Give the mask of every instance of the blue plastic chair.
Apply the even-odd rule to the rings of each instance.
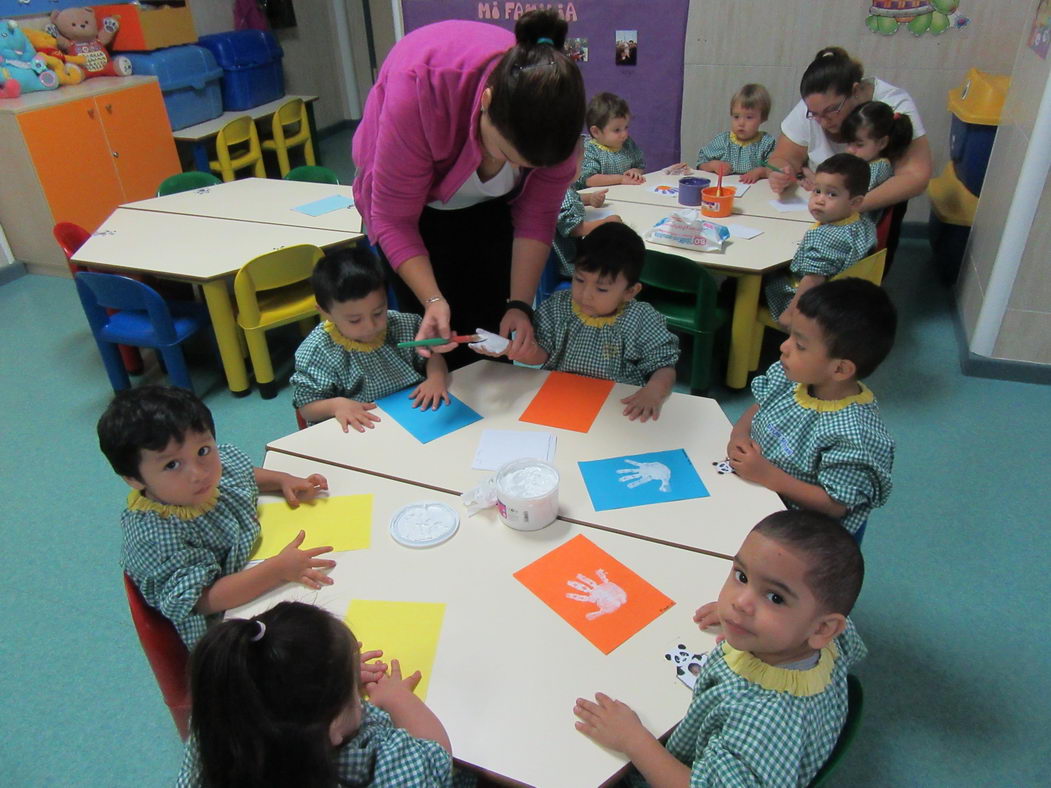
[[[113,389],[117,391],[130,387],[130,382],[117,348],[118,344],[153,348],[159,353],[172,383],[193,391],[192,385],[180,344],[208,323],[207,311],[203,305],[191,302],[167,302],[151,287],[128,277],[101,273],[79,272],[75,277],[78,293]],[[115,310],[107,315],[107,309]]]
[[[571,288],[571,281],[563,277],[561,272],[559,259],[553,248],[541,275],[535,298],[536,305],[540,304],[556,292],[563,289]]]

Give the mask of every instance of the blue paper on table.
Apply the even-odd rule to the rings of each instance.
[[[684,449],[628,455],[602,460],[578,462],[595,511],[706,497],[710,496]]]
[[[354,206],[354,202],[352,198],[342,195],[333,195],[300,206],[294,207],[294,210],[312,217],[316,217],[337,210]]]
[[[412,389],[405,389],[377,400],[376,405],[402,426],[422,443],[426,443],[450,433],[481,419],[480,415],[450,393],[450,404],[441,404],[437,410],[413,408],[413,400],[408,396]]]

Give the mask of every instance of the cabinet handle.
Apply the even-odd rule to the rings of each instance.
[[[119,158],[119,152],[115,151],[113,151],[112,154],[113,158]]]
[[[106,104],[105,107],[108,113],[112,114],[113,110],[112,108],[112,104]]]
[[[94,108],[89,108],[87,111],[89,118],[94,119],[95,117],[95,112]]]

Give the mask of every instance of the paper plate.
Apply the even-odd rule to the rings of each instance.
[[[404,506],[391,517],[390,530],[393,539],[404,546],[416,548],[428,547],[440,544],[451,538],[458,531],[459,517],[457,512],[445,503],[434,501],[423,501]]]

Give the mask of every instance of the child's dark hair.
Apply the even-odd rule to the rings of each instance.
[[[816,173],[834,174],[843,176],[845,188],[852,198],[865,195],[867,193],[870,180],[870,169],[869,164],[857,156],[847,153],[837,153],[824,160],[818,167]]]
[[[589,131],[593,125],[602,130],[614,119],[622,117],[627,118],[631,115],[627,101],[611,92],[601,92],[592,97],[587,106],[586,123]]]
[[[875,140],[886,136],[888,141],[881,154],[892,161],[901,156],[911,143],[913,136],[913,128],[911,120],[907,114],[895,112],[889,105],[882,102],[870,101],[858,105],[842,123],[840,129],[841,138],[849,143],[858,140],[862,129],[866,130],[866,135]]]
[[[142,450],[161,451],[172,441],[181,443],[189,431],[215,434],[213,417],[206,405],[190,391],[179,387],[160,385],[143,385],[120,391],[116,394],[98,421],[97,430],[100,448],[117,474],[140,480],[139,469]]]
[[[582,77],[576,65],[562,50],[569,25],[553,10],[534,10],[523,15],[515,25],[516,45],[505,53],[488,79],[487,86],[491,91],[491,101],[487,111],[493,125],[514,147],[529,164],[540,168],[563,162],[573,155],[584,119],[585,91]]]
[[[769,515],[754,527],[753,531],[804,554],[809,565],[805,580],[810,590],[826,612],[848,615],[857,599],[864,580],[864,561],[859,546],[850,534],[840,523],[828,516],[811,510],[786,510]]]
[[[849,277],[842,279],[830,280],[806,291],[799,299],[797,306],[799,313],[815,321],[823,333],[829,357],[850,360],[856,365],[856,378],[864,378],[871,375],[888,354],[893,345],[897,323],[896,309],[883,288],[860,278]]]
[[[316,264],[311,277],[311,282],[317,303],[326,312],[330,312],[333,304],[361,299],[378,290],[385,290],[387,285],[386,273],[383,265],[368,246],[361,244],[328,252]]]
[[[772,100],[765,86],[757,83],[749,83],[744,86],[732,96],[730,108],[732,113],[735,106],[739,104],[743,109],[758,110],[763,121],[767,120],[772,107]]]
[[[229,619],[209,629],[193,650],[189,666],[192,703],[190,727],[199,750],[203,786],[275,786],[331,788],[339,783],[336,761],[329,734],[330,725],[353,699],[359,673],[357,643],[345,624],[320,608],[297,602],[283,602],[251,619]]]
[[[864,72],[862,63],[854,59],[841,47],[826,47],[818,52],[804,73],[800,85],[800,93],[804,98],[809,95],[831,91],[840,96],[850,96],[854,89],[854,85],[862,80]]]
[[[574,262],[575,269],[590,272],[597,272],[600,276],[615,279],[618,274],[623,274],[630,286],[636,284],[640,278],[645,259],[645,248],[643,240],[631,227],[618,222],[609,222],[599,226],[580,241],[578,254]]]

